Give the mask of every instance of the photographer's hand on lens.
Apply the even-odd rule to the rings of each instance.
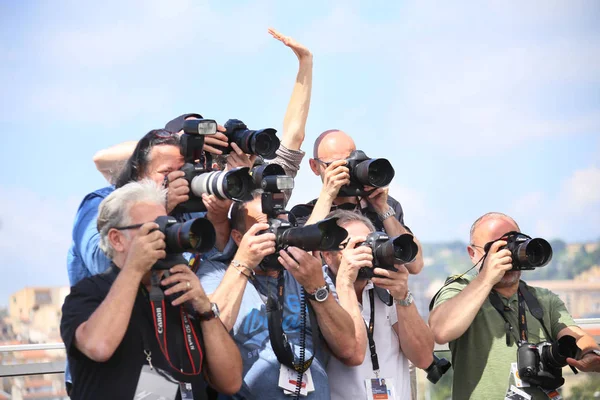
[[[298,58],[299,61],[312,60],[312,53],[308,49],[308,48],[294,40],[294,39],[288,36],[283,35],[274,29],[269,27],[268,31],[274,38],[284,43],[287,47],[291,48]]]
[[[211,310],[211,303],[202,287],[199,279],[193,271],[186,265],[181,264],[173,267],[169,270],[171,274],[168,278],[162,280],[161,285],[166,286],[176,284],[163,292],[166,296],[178,293],[182,293],[182,295],[176,298],[172,303],[173,306],[179,306],[189,301],[194,309],[199,313],[203,313]]]
[[[275,234],[271,233],[266,233],[258,234],[258,232],[267,230],[270,226],[266,223],[255,223],[244,235],[241,241],[235,256],[234,259],[244,264],[251,269],[255,269],[265,256],[275,253],[276,246],[275,239]]]
[[[173,171],[168,174],[166,178],[167,180],[167,203],[166,205],[167,213],[171,213],[174,208],[181,203],[189,200],[189,191],[190,193],[189,182],[185,179],[181,179],[185,175],[184,171]]]
[[[512,269],[512,262],[511,253],[507,248],[499,251],[499,247],[506,246],[507,242],[503,240],[498,240],[492,244],[488,252],[483,266],[480,270],[479,275],[483,281],[492,287],[501,281],[506,272]]]
[[[338,271],[336,281],[342,283],[353,285],[357,278],[359,270],[364,267],[372,268],[373,255],[371,247],[365,246],[355,246],[359,243],[366,241],[366,236],[356,236],[351,238],[350,238],[345,248],[341,252],[342,257]]]
[[[243,152],[240,148],[236,143],[232,142],[231,145],[232,150],[227,157],[227,163],[226,170],[231,170],[238,167],[245,167],[252,168],[257,157],[257,155],[249,155]]]
[[[228,221],[228,214],[233,200],[225,199],[218,199],[214,194],[209,195],[203,192],[202,196],[202,200],[207,210],[206,218],[213,223],[213,225],[221,223]]]
[[[280,250],[278,260],[286,270],[292,274],[298,283],[303,286],[308,293],[313,293],[317,289],[325,285],[325,280],[323,274],[322,264],[320,260],[313,256],[309,253],[296,247],[290,247],[286,250]]]
[[[323,181],[323,187],[321,193],[322,196],[326,196],[330,199],[335,199],[338,195],[340,188],[350,183],[350,179],[349,170],[346,166],[346,160],[338,160],[333,162],[326,168]]]
[[[369,196],[368,194],[367,200],[378,214],[382,214],[388,211],[389,207],[388,202],[388,197],[389,187],[376,188],[368,186],[364,186],[365,191],[373,191]]]
[[[213,135],[206,135],[204,138],[204,143],[203,150],[211,153],[217,155],[221,155],[223,151],[212,146],[226,147],[230,144],[227,136],[222,132],[226,131],[224,127],[220,125],[217,125],[217,133]]]
[[[408,290],[408,281],[409,273],[407,268],[402,264],[395,264],[394,267],[399,271],[395,271],[379,268],[375,268],[373,273],[383,277],[373,277],[372,280],[373,284],[381,288],[388,290],[394,299],[403,300],[406,298]]]
[[[567,358],[566,361],[569,365],[576,368],[580,371],[585,372],[600,372],[600,356],[593,353],[588,353],[579,360],[571,358]]]
[[[149,222],[142,225],[132,241],[127,256],[123,269],[132,269],[142,274],[148,272],[157,261],[166,257],[165,247],[166,249],[165,235],[157,229],[160,227],[154,222]]]

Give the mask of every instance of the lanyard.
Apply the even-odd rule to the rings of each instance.
[[[309,315],[311,326],[311,334],[313,342],[313,353],[310,359],[307,360],[300,364],[293,363],[295,358],[286,334],[283,329],[284,292],[285,286],[285,277],[283,271],[278,274],[277,295],[277,299],[274,299],[269,293],[266,307],[267,311],[269,336],[273,350],[276,355],[279,362],[284,365],[296,371],[303,373],[309,369],[315,356],[315,351],[318,347],[318,331],[315,336],[315,329],[317,323],[311,307],[309,307]],[[304,301],[301,301],[301,319],[304,321],[306,317],[305,314],[306,305]],[[301,340],[300,347],[300,351],[303,355],[306,345],[305,340]],[[306,325],[302,323],[303,327]]]
[[[369,350],[370,348],[372,366],[376,377],[379,378],[379,368],[378,357],[376,351],[376,347],[373,334],[374,332],[374,321],[375,317],[374,308],[374,289],[372,288],[368,291],[370,303],[370,319],[369,324],[367,327],[367,333],[369,344]]]
[[[190,321],[189,315],[182,305],[180,308],[180,313],[182,325],[182,330],[185,341],[185,348],[192,368],[191,372],[184,372],[183,367],[177,368],[173,365],[168,352],[166,330],[167,332],[167,324],[165,303],[163,291],[159,288],[159,279],[157,274],[152,273],[152,285],[149,296],[151,304],[154,328],[160,349],[171,367],[176,371],[187,376],[200,375],[203,358],[203,354],[194,325]],[[181,361],[183,364],[183,357]]]
[[[545,326],[543,319],[543,311],[537,299],[528,290],[526,285],[522,281],[519,283],[518,296],[518,312],[519,336],[514,338],[519,345],[524,343],[528,343],[528,331],[525,308],[526,303],[531,313],[540,322],[548,340],[551,340],[551,336]],[[511,311],[510,307],[504,305],[499,295],[496,291],[492,290],[489,296],[490,303],[495,308],[505,321],[506,339],[507,346],[510,346],[510,335],[514,334],[512,326],[506,317],[505,312]]]

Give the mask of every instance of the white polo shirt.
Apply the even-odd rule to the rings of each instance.
[[[374,339],[380,368],[379,378],[394,378],[396,396],[397,400],[411,399],[409,368],[407,359],[400,349],[398,337],[393,327],[398,321],[395,305],[388,306],[379,299],[378,295],[374,292],[375,310]],[[365,379],[376,378],[372,367],[371,354],[367,343],[365,358],[361,365],[353,367],[347,366],[335,358],[331,358],[327,367],[327,372],[332,400],[367,399],[367,394],[365,384]],[[369,289],[373,288],[373,284],[369,281],[362,293],[362,316],[368,326],[370,322],[370,301],[368,293]]]

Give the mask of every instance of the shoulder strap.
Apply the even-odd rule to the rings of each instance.
[[[546,327],[543,320],[543,309],[540,304],[538,300],[529,290],[524,281],[520,281],[519,285],[519,289],[528,307],[530,312],[540,323],[547,337],[547,340],[552,340],[552,336]]]

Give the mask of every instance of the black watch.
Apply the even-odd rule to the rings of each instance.
[[[214,318],[218,318],[220,316],[220,312],[218,307],[216,303],[211,303],[211,310],[203,313],[198,313],[200,322],[201,321],[208,321]]]
[[[327,284],[323,286],[318,288],[313,292],[312,293],[306,292],[306,295],[309,299],[314,300],[319,302],[323,302],[328,298],[329,294],[329,288]]]

